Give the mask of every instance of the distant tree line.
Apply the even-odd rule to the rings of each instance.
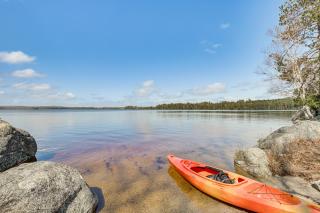
[[[161,104],[154,106],[144,106],[146,107],[138,106],[114,107],[76,107],[54,106],[0,106],[0,110],[296,110],[300,108],[303,103],[291,98],[285,98],[283,99],[259,100],[248,100],[228,101],[224,101],[216,103],[212,102],[186,103],[175,103]]]
[[[292,98],[285,98],[283,99],[261,100],[250,100],[228,101],[224,101],[216,103],[211,102],[189,103],[177,103],[161,104],[154,106],[146,107],[130,106],[126,106],[125,109],[145,109],[168,110],[294,110],[299,108],[300,106],[299,102],[294,101]]]

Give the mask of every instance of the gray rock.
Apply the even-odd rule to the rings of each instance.
[[[35,158],[35,154],[37,150],[37,145],[34,138],[27,132],[13,127],[8,123],[0,119],[0,172],[4,171],[14,166],[24,162],[31,161]]]
[[[311,183],[311,186],[320,192],[320,180],[316,181],[315,181]]]
[[[294,114],[291,119],[293,123],[295,123],[299,121],[300,120],[311,120],[315,119],[316,113],[316,111],[312,109],[308,106],[304,106]]]
[[[266,149],[270,150],[275,155],[279,155],[279,156],[283,153],[285,153],[287,148],[290,143],[295,142],[300,140],[309,141],[320,141],[320,122],[316,121],[300,121],[295,124],[291,126],[282,127],[275,131],[265,138],[258,141],[258,147],[262,149]]]
[[[268,177],[272,175],[271,170],[270,172],[268,160],[266,153],[261,149],[259,148],[248,148],[250,149],[242,150],[238,151],[235,155],[234,165],[237,172],[247,176],[258,177]]]
[[[41,161],[43,162],[25,163],[0,173],[0,211],[3,212],[79,212],[92,212],[95,210],[97,203],[97,199],[91,191],[77,170],[63,164]]]
[[[276,177],[271,177],[263,181],[266,182],[266,183],[294,195],[304,199],[308,199],[319,204],[320,202],[320,193],[312,187],[311,188],[310,183],[299,177],[287,176],[278,177],[280,176]]]

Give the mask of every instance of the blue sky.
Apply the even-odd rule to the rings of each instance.
[[[57,0],[53,1],[43,0],[0,0],[0,105],[35,105],[102,106],[145,105],[169,102],[238,100],[245,98],[258,99],[275,97],[268,93],[269,86],[256,71],[264,62],[264,52],[270,45],[271,39],[267,32],[277,26],[280,0],[270,1],[245,0],[239,1],[223,0],[181,1],[163,0],[159,1],[135,0]]]

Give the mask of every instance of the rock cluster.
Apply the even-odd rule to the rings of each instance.
[[[306,121],[297,121],[294,125],[283,127],[275,131],[265,138],[259,140],[256,147],[238,151],[235,155],[234,164],[236,171],[241,174],[255,178],[266,180],[274,179],[274,183],[284,190],[299,194],[301,195],[303,190],[308,190],[309,197],[310,197],[315,201],[320,202],[320,192],[319,188],[320,172],[320,154],[320,122],[316,121],[304,120]],[[303,189],[300,185],[304,185]]]
[[[235,156],[235,168],[246,172],[250,175],[256,177],[267,177],[271,175],[270,161],[289,160],[284,158],[291,154],[305,151],[309,152],[307,156],[301,156],[308,158],[320,165],[320,160],[318,156],[318,148],[320,141],[320,122],[314,121],[299,121],[299,122],[291,126],[282,127],[275,131],[265,138],[258,141],[257,147],[247,149],[238,151]],[[285,171],[278,171],[277,174],[280,175],[286,173]],[[285,170],[287,165],[282,165],[281,169]],[[288,165],[291,162],[287,162]],[[309,164],[313,162],[308,162]]]
[[[0,212],[82,212],[87,213],[94,212],[97,204],[97,199],[81,176],[77,170],[61,163],[48,162],[44,161],[36,162],[29,162],[35,160],[35,156],[37,149],[36,143],[33,137],[28,133],[22,130],[17,129],[13,127],[7,122],[0,120],[0,208]]]

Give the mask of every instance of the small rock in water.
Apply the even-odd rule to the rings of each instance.
[[[156,159],[156,163],[159,164],[166,164],[166,161],[160,156],[159,155]]]
[[[106,168],[112,172],[113,170],[111,164],[111,162],[107,161],[105,161]]]
[[[164,165],[167,163],[163,158],[162,156],[158,156],[155,161],[155,165],[157,170],[161,170],[163,168],[163,164]]]

